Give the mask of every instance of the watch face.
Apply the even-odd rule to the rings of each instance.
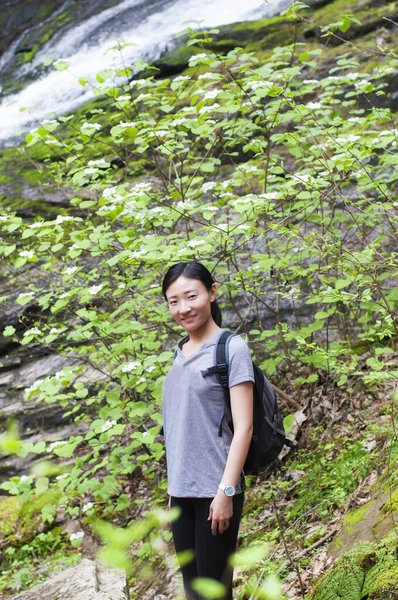
[[[232,486],[226,486],[225,489],[225,494],[228,496],[233,496],[235,493],[235,488]]]

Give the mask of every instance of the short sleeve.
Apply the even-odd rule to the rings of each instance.
[[[244,340],[239,336],[235,336],[231,338],[229,345],[229,386],[230,388],[241,383],[248,381],[254,382],[253,366],[249,348]]]

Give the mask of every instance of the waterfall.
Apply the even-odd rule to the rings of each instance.
[[[73,111],[80,105],[94,97],[93,85],[81,86],[78,79],[87,79],[96,85],[95,76],[99,71],[125,64],[131,64],[139,58],[150,60],[156,59],[177,33],[189,26],[194,27],[193,20],[205,28],[245,20],[258,19],[276,12],[288,4],[288,0],[271,0],[266,4],[260,0],[177,0],[122,0],[117,5],[74,25],[66,31],[61,30],[39,51],[33,61],[20,68],[19,76],[38,73],[37,78],[16,94],[5,97],[0,106],[0,143],[11,143],[13,137],[38,125],[42,120]],[[65,59],[69,64],[68,71],[59,72],[54,68],[40,73],[44,60],[49,59]],[[111,49],[117,39],[129,44],[121,52]]]

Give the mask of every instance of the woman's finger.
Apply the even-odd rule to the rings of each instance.
[[[211,530],[213,535],[217,535],[217,529],[219,526],[219,521],[213,517],[211,525]]]

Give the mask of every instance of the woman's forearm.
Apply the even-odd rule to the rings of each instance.
[[[235,488],[238,481],[245,462],[252,437],[252,428],[248,429],[245,429],[235,432],[230,447],[226,464],[221,483],[225,485],[233,485]]]

